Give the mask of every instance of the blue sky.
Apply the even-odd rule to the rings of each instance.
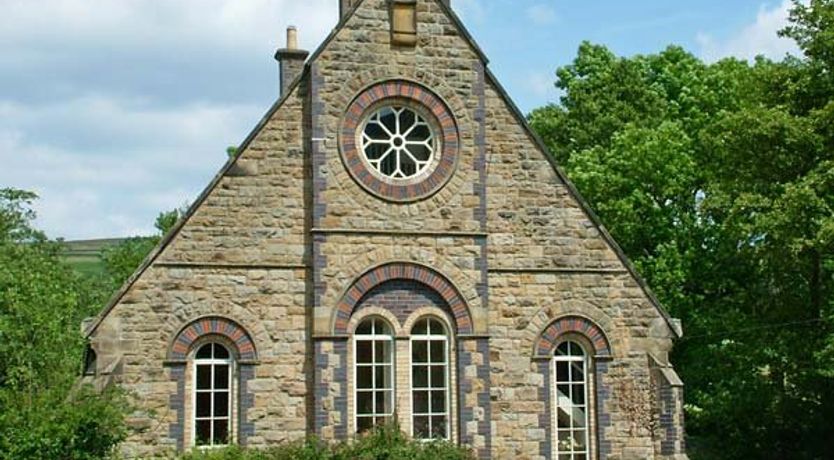
[[[313,50],[337,22],[337,0],[0,0],[0,149],[0,187],[18,187],[39,193],[37,225],[51,236],[72,239],[150,234],[156,213],[193,201],[225,160],[225,146],[238,145],[277,97],[277,66],[271,57],[289,23],[299,26],[302,46]],[[775,35],[784,24],[789,0],[614,1],[536,0],[451,0],[454,7],[491,60],[490,66],[524,112],[558,99],[553,85],[555,68],[570,63],[581,40],[605,44],[620,55],[655,52],[670,44],[679,44],[710,62],[728,56],[750,58],[760,53],[777,59],[797,49],[793,43]]]

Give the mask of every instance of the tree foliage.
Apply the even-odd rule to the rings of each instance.
[[[90,282],[78,276],[61,259],[61,244],[49,240],[31,225],[34,214],[29,206],[36,197],[33,193],[4,188],[0,193],[0,459],[37,459],[52,458],[75,459],[101,458],[109,453],[125,434],[123,419],[124,404],[121,395],[115,390],[99,392],[78,383],[85,342],[80,330],[81,320],[97,310],[101,297]]]
[[[155,224],[158,233],[151,236],[136,236],[128,238],[113,247],[109,248],[102,254],[105,270],[105,283],[112,290],[118,289],[136,270],[150,253],[160,242],[163,236],[172,230],[184,213],[184,209],[177,209],[166,212],[158,214]]]
[[[248,450],[234,447],[215,451],[195,451],[185,455],[181,460],[474,460],[474,454],[466,448],[445,441],[427,442],[410,439],[396,425],[382,426],[352,442],[329,444],[313,439],[288,444],[265,450]]]
[[[786,35],[795,38],[805,52],[805,58],[787,57],[778,63],[760,57],[753,64],[729,58],[709,65],[676,46],[656,54],[622,58],[601,46],[583,43],[573,63],[558,70],[556,86],[563,91],[562,102],[533,111],[530,121],[672,314],[682,318],[688,335],[676,346],[675,362],[687,385],[687,423],[694,459],[811,459],[827,457],[834,430],[834,245],[834,86],[830,77],[834,53],[834,0],[812,0],[809,6],[795,5]]]

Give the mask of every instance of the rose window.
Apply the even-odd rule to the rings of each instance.
[[[374,112],[367,120],[361,135],[361,149],[365,159],[374,171],[385,178],[396,179],[410,179],[423,173],[430,169],[438,151],[434,134],[431,126],[419,112],[404,106],[385,106]]]

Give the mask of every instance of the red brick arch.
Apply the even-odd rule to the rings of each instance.
[[[569,316],[558,319],[553,322],[542,332],[536,344],[536,356],[551,356],[554,352],[562,337],[566,334],[578,334],[588,339],[594,348],[594,353],[596,357],[612,357],[610,344],[605,334],[598,326],[588,319],[578,316]]]
[[[174,339],[169,350],[169,360],[185,360],[195,342],[201,338],[212,335],[224,337],[235,346],[239,360],[257,360],[257,354],[252,337],[239,325],[230,319],[219,317],[207,317],[193,321],[181,330]]]
[[[399,262],[382,265],[370,270],[359,277],[344,294],[337,306],[333,328],[335,334],[346,334],[351,315],[364,296],[375,287],[387,281],[394,280],[409,280],[421,283],[437,292],[449,306],[457,329],[458,334],[471,334],[473,330],[472,319],[467,304],[457,289],[446,277],[427,267],[413,263]]]

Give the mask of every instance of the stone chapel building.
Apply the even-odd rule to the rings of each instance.
[[[140,407],[129,419],[133,432],[121,448],[128,457],[160,456],[198,446],[224,445],[267,446],[312,435],[335,440],[347,439],[375,425],[395,421],[415,439],[441,438],[472,447],[479,458],[577,460],[604,459],[684,459],[682,384],[668,360],[673,340],[681,335],[680,323],[668,316],[528,125],[487,66],[487,59],[453,11],[449,0],[342,0],[339,25],[312,55],[297,49],[294,29],[289,30],[287,48],[279,50],[281,96],[178,224],[86,331],[90,341],[89,378],[101,384],[115,383],[136,394]]]

